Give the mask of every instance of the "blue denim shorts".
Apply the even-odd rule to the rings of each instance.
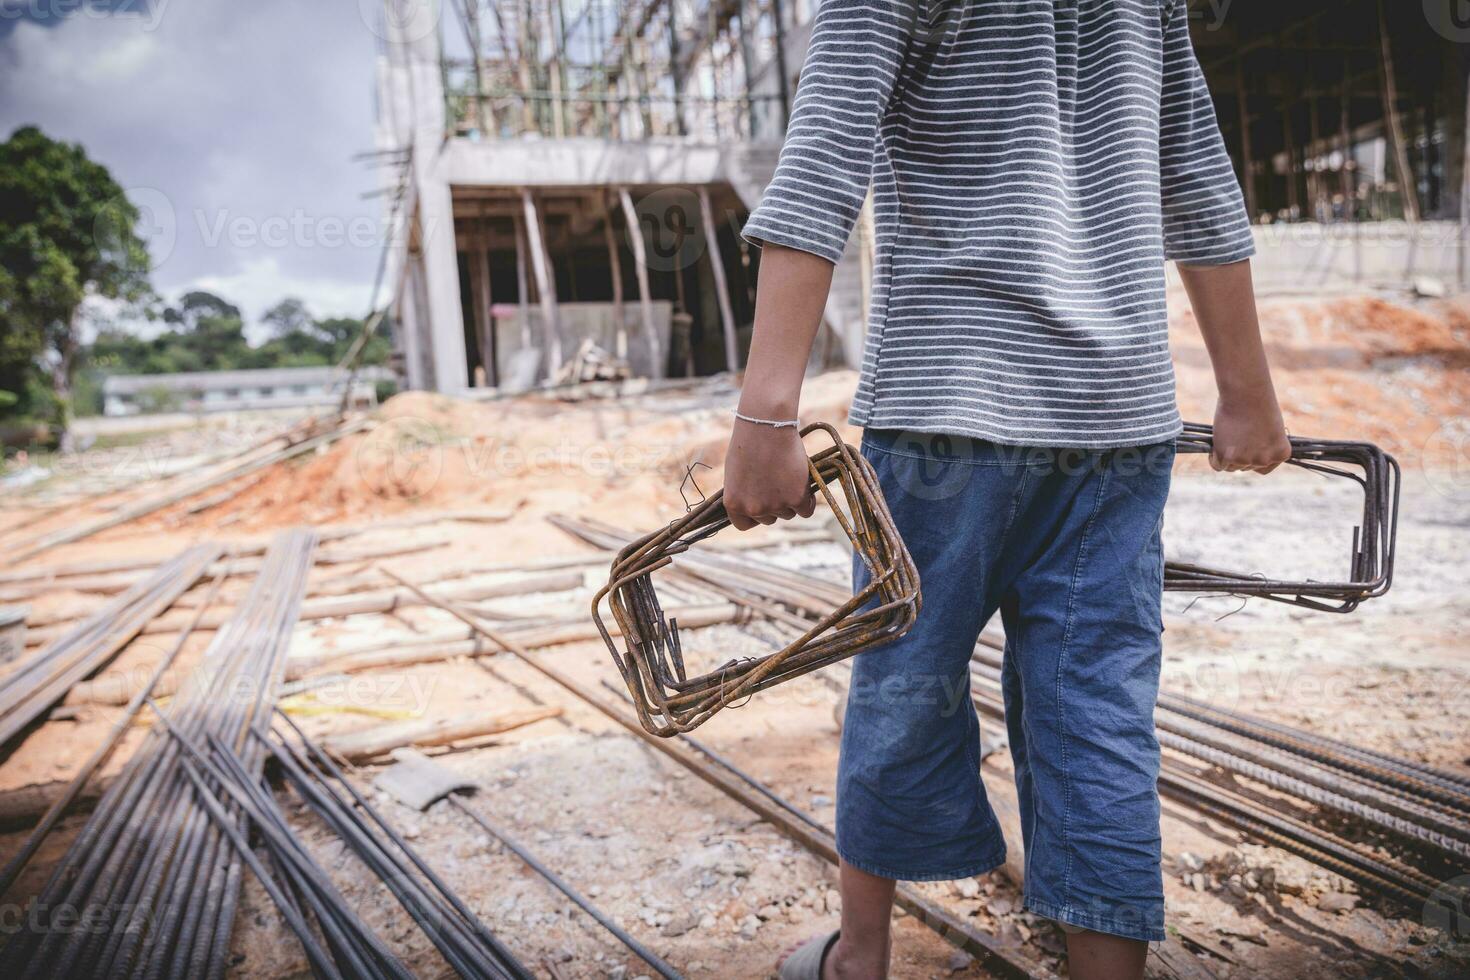
[[[980,777],[979,728],[969,694],[971,656],[980,630],[998,610],[1006,633],[1003,689],[1025,849],[1025,907],[1037,914],[1086,929],[1149,941],[1164,939],[1158,782],[1160,758],[1153,720],[1161,664],[1162,518],[1175,451],[1172,443],[1102,451],[1004,446],[965,437],[869,430],[862,451],[876,469],[889,507],[919,570],[924,605],[916,624],[906,636],[855,658],[841,747],[837,797],[837,846],[842,858],[857,869],[896,880],[952,880],[991,870],[1005,862],[1005,842]],[[858,562],[853,577],[865,585],[866,569]]]

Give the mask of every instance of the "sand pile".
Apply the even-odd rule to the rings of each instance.
[[[594,513],[601,506],[617,507],[623,516],[640,523],[667,518],[687,465],[697,459],[715,471],[699,470],[702,487],[718,487],[735,394],[724,386],[713,384],[674,396],[567,404],[540,396],[480,403],[421,392],[402,393],[382,405],[374,430],[344,439],[314,455],[238,482],[244,491],[200,514],[188,515],[184,504],[158,516],[167,527],[187,519],[191,527],[212,526],[220,530],[251,531],[303,522],[329,524],[443,508],[497,508],[532,514],[560,510]],[[805,418],[842,424],[856,379],[852,372],[831,372],[809,382]]]

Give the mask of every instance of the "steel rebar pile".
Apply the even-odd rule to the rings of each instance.
[[[7,742],[24,730],[66,694],[72,686],[105,666],[153,619],[167,609],[205,574],[223,550],[216,544],[202,544],[188,548],[34,656],[0,682],[0,744]]]
[[[1290,851],[1408,906],[1422,905],[1441,882],[1470,866],[1470,779],[1211,705],[1165,690],[1160,696],[1157,726],[1167,753],[1159,787],[1166,795],[1258,839]],[[770,618],[799,630],[849,591],[841,584],[737,554],[690,551],[676,557],[675,565],[686,577],[728,597],[782,614]],[[1005,716],[996,682],[1004,640],[987,632],[977,644],[973,674],[975,707],[996,720]],[[599,522],[558,517],[552,522],[577,537],[604,548],[627,541],[627,532]],[[1208,778],[1214,767],[1286,797],[1271,799],[1237,782],[1223,784]]]
[[[141,744],[27,910],[25,920],[0,953],[0,970],[8,977],[79,976],[193,976],[217,978],[224,973],[242,874],[242,858],[194,788],[177,744],[160,721]],[[253,588],[210,644],[190,682],[168,707],[169,725],[196,740],[216,739],[238,754],[247,772],[260,773],[264,748],[246,736],[252,724],[269,713],[315,549],[315,532],[300,529],[278,533],[268,550]],[[234,805],[230,817],[241,827],[245,818]]]
[[[274,758],[287,782],[344,844],[385,884],[459,977],[530,980],[532,975],[371,803],[356,789],[326,753],[281,712],[276,711],[283,728],[273,735],[265,735],[260,728],[253,733],[256,741]],[[347,975],[361,975],[350,969]]]
[[[226,835],[239,857],[249,866],[280,911],[286,923],[302,945],[313,972],[319,976],[381,977],[402,980],[413,976],[346,903],[327,874],[291,830],[267,785],[250,775],[239,755],[211,735],[208,746],[197,745],[163,719],[170,734],[185,750],[185,771],[198,799],[218,828]],[[270,855],[274,872],[251,849],[248,838],[226,806],[225,798],[235,801],[248,817]],[[302,909],[310,910],[331,952],[324,950]]]

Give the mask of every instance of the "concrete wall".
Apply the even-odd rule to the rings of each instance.
[[[1255,281],[1261,289],[1279,291],[1308,291],[1325,288],[1388,286],[1411,287],[1418,280],[1432,280],[1452,292],[1470,288],[1464,277],[1467,245],[1459,225],[1453,222],[1422,222],[1412,227],[1402,221],[1352,224],[1328,224],[1306,223],[1257,226],[1254,230],[1258,253],[1252,264]]]
[[[528,325],[516,305],[503,304],[491,307],[496,343],[496,367],[502,386],[511,386],[519,351],[531,350],[544,354],[545,339],[542,315],[538,307],[530,307]],[[614,355],[618,349],[618,325],[612,303],[586,303],[562,302],[558,305],[561,346],[565,360],[572,358],[584,340],[589,338],[606,352]],[[623,304],[622,325],[626,341],[627,360],[635,377],[664,377],[663,365],[654,366],[641,317],[640,304],[635,300]],[[653,323],[663,357],[667,359],[671,338],[672,304],[664,299],[651,302]],[[536,380],[546,378],[544,361],[536,371]]]

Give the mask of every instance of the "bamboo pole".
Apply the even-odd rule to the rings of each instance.
[[[733,373],[740,370],[737,330],[728,290],[728,285],[723,262],[719,247],[717,228],[714,222],[712,205],[707,185],[700,185],[699,192],[701,219],[705,232],[708,257],[711,264],[721,320],[727,370]]]
[[[601,196],[604,214],[603,227],[605,242],[609,258],[615,328],[615,355],[626,363],[628,352],[628,341],[625,315],[621,255],[617,244],[612,222],[613,214],[605,196]]]
[[[561,332],[553,268],[545,240],[544,227],[532,191],[522,188],[521,193],[525,226],[542,311],[546,350],[547,376],[555,378],[562,364]]]
[[[389,754],[394,749],[406,747],[426,747],[444,745],[463,740],[499,734],[562,715],[561,707],[539,707],[490,716],[478,711],[442,717],[374,726],[368,729],[328,736],[321,744],[334,757],[356,764]]]
[[[627,229],[627,236],[634,252],[636,277],[638,286],[641,317],[645,335],[645,341],[649,346],[652,378],[660,378],[664,375],[662,347],[654,324],[647,268],[646,245],[643,236],[641,223],[630,194],[626,187],[620,186],[617,190]]]
[[[1383,0],[1378,0],[1377,7],[1379,27],[1379,63],[1385,124],[1397,176],[1406,220],[1411,224],[1418,223],[1419,217],[1416,182],[1408,158],[1397,106],[1397,88],[1391,46]]]

